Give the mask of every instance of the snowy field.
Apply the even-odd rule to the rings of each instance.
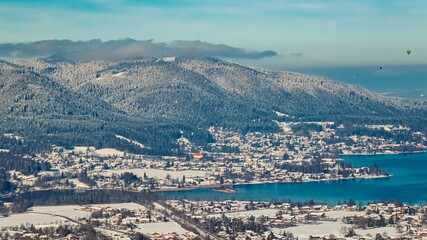
[[[145,207],[139,204],[135,203],[117,203],[115,204],[104,204],[82,205],[83,206],[75,205],[53,206],[42,206],[32,207],[30,211],[35,212],[54,214],[61,215],[71,218],[84,217],[88,217],[90,214],[90,209],[97,210],[104,208],[108,208],[117,209],[122,208],[132,210],[145,209]]]
[[[290,232],[299,239],[304,240],[309,239],[310,235],[315,236],[328,236],[332,234],[336,236],[342,236],[341,229],[343,227],[351,227],[351,225],[345,224],[341,222],[331,222],[321,221],[314,225],[302,225],[294,227],[283,229],[277,228],[273,228],[273,233],[278,234],[285,232]],[[372,236],[374,236],[378,233],[382,234],[386,232],[388,236],[392,237],[397,235],[396,229],[392,227],[381,227],[383,228],[378,228],[366,230],[358,229],[354,229],[356,234],[363,237],[369,234]]]
[[[65,216],[74,219],[74,218],[83,217],[87,217],[91,214],[87,211],[82,211],[83,206],[75,205],[66,205],[64,206],[39,206],[33,207],[29,209],[29,212],[42,213],[53,214]]]
[[[366,214],[363,212],[353,211],[349,211],[339,210],[337,211],[333,211],[325,212],[325,215],[328,217],[335,218],[339,220],[340,220],[344,217],[357,216],[362,216]]]
[[[90,205],[90,207],[95,208],[102,208],[109,207],[115,209],[122,208],[131,210],[135,210],[146,209],[146,207],[142,205],[136,203],[132,203],[133,202],[129,203],[124,203],[106,204],[96,204]]]
[[[94,154],[100,156],[106,156],[104,157],[111,156],[124,156],[125,153],[122,151],[117,150],[112,148],[109,148],[95,149],[95,147],[81,146],[76,146],[69,152],[75,152],[80,154],[84,154],[88,152],[90,154]]]
[[[277,209],[262,209],[260,210],[241,211],[240,212],[226,213],[225,215],[228,217],[244,217],[255,216],[253,217],[265,216],[274,217],[279,210]],[[208,216],[213,217],[217,217],[217,218],[222,216],[222,214],[213,214]]]
[[[382,233],[387,233],[387,235],[391,237],[396,236],[398,236],[398,233],[396,228],[390,227],[383,227],[379,228],[365,230],[362,230],[356,229],[356,234],[363,236],[365,236],[368,234],[375,237],[375,236],[377,233],[384,234]]]
[[[202,177],[206,176],[206,171],[189,170],[179,171],[170,171],[158,169],[122,169],[120,170],[109,170],[102,172],[99,174],[112,175],[113,173],[117,174],[121,174],[127,172],[131,172],[139,177],[143,177],[145,172],[147,176],[147,177],[152,178],[151,177],[159,179],[165,179],[168,173],[172,178],[176,178],[181,179],[185,174],[186,178],[191,177]]]
[[[56,216],[52,216],[40,214],[38,214],[26,212],[27,213],[13,214],[11,216],[5,217],[0,217],[0,228],[5,227],[18,227],[22,225],[29,226],[32,224],[35,225],[56,225],[61,224],[59,223],[65,224],[66,220],[63,218]]]
[[[75,146],[72,151],[82,154],[86,153],[87,151],[92,152],[96,150],[95,147],[81,146]]]
[[[123,151],[115,150],[117,149],[107,148],[102,148],[104,149],[99,149],[94,151],[95,154],[101,156],[124,156],[124,152]]]
[[[335,236],[341,235],[340,231],[343,226],[351,227],[351,225],[348,225],[336,222],[319,222],[319,224],[313,225],[302,225],[294,227],[287,228],[285,229],[273,228],[273,232],[276,234],[283,233],[283,231],[290,232],[296,237],[298,237],[298,239],[304,240],[309,239],[310,235],[317,236],[328,236],[331,234],[337,235]]]
[[[80,217],[89,217],[92,211],[107,207],[112,208],[125,208],[131,210],[145,209],[145,207],[139,204],[133,203],[121,203],[117,204],[98,204],[81,206],[77,205],[51,206],[39,206],[30,208],[28,212],[17,214],[13,214],[7,217],[0,217],[0,227],[20,226],[22,224],[45,225],[58,224],[61,222],[63,223],[67,220],[59,216],[59,215],[67,217],[72,219],[76,219]],[[45,215],[50,214],[52,215]]]
[[[84,183],[83,183],[77,179],[69,179],[69,181],[73,183],[77,188],[86,189],[90,187]]]
[[[163,222],[161,223],[152,223],[138,224],[137,226],[138,228],[134,230],[141,233],[149,234],[150,233],[158,233],[163,234],[172,233],[174,232],[178,234],[183,234],[187,232],[187,231],[178,224],[175,222]]]

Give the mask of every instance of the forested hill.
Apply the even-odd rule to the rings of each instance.
[[[122,148],[136,148],[127,146],[126,142],[115,138],[114,133],[140,142],[148,146],[144,151],[159,152],[165,153],[175,146],[175,140],[183,132],[187,137],[202,143],[212,140],[206,132],[207,126],[218,125],[249,131],[274,131],[278,128],[272,120],[293,120],[297,119],[318,120],[386,122],[408,120],[415,125],[422,126],[427,116],[427,102],[423,100],[409,100],[378,95],[356,86],[343,84],[319,77],[290,72],[282,72],[250,68],[229,62],[211,58],[146,58],[122,61],[71,61],[53,57],[31,61],[19,61],[14,63],[0,62],[0,130],[4,133],[16,133],[36,139],[40,137],[46,141],[69,145],[89,144],[103,147],[123,145]]]
[[[55,80],[45,75],[33,70],[4,62],[0,62],[0,134],[1,147],[13,149],[19,152],[31,152],[48,148],[53,144],[58,144],[63,146],[86,145],[100,147],[116,147],[144,153],[156,153],[159,148],[166,153],[170,153],[170,149],[175,142],[175,138],[179,132],[177,128],[181,124],[177,122],[169,123],[165,120],[146,117],[132,117],[109,103],[86,94],[75,91]],[[150,142],[158,146],[157,150],[148,148],[143,149],[116,138],[115,134],[129,137],[134,140],[142,142]],[[4,133],[12,133],[25,138],[21,140],[4,138]]]

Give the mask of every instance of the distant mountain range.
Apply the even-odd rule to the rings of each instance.
[[[282,72],[251,68],[229,62],[207,57],[191,58],[146,58],[121,61],[72,61],[55,57],[30,61],[0,62],[0,133],[15,133],[44,144],[111,146],[149,153],[170,153],[170,149],[176,147],[174,140],[182,135],[201,144],[212,141],[206,130],[208,126],[223,126],[248,131],[276,131],[277,127],[273,120],[287,120],[384,121],[393,121],[400,122],[404,119],[415,119],[418,125],[427,118],[427,101],[421,99],[413,100],[379,95],[359,87],[336,82],[320,77],[291,72]],[[130,146],[128,142],[115,138],[115,133],[140,142],[149,147],[145,149],[136,149],[136,145]]]

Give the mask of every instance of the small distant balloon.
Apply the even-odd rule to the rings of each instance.
[[[411,50],[408,50],[406,51],[409,56],[411,54]]]
[[[382,70],[382,66],[380,66],[379,69]]]
[[[421,94],[420,97],[423,98],[424,98],[424,94]]]

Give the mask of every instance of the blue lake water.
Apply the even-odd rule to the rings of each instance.
[[[226,199],[239,200],[261,200],[265,201],[278,200],[307,201],[305,200],[325,201],[331,204],[345,200],[352,199],[357,202],[361,201],[364,203],[382,200],[400,200],[406,203],[418,204],[427,202],[427,153],[418,153],[414,154],[383,155],[369,156],[341,156],[345,161],[349,161],[354,166],[371,166],[375,163],[379,165],[381,169],[386,171],[393,175],[389,178],[375,179],[369,179],[347,180],[323,182],[287,183],[256,184],[248,185],[240,185],[233,187],[238,191],[234,193],[228,193],[218,192],[205,188],[186,191],[180,191],[166,192],[162,193],[165,198],[170,199],[179,199],[184,198],[192,200],[222,200]]]

